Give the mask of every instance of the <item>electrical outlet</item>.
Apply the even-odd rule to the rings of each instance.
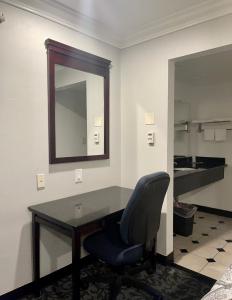
[[[155,136],[154,132],[148,132],[147,135],[147,141],[148,145],[154,145],[155,141]]]
[[[75,183],[81,183],[83,178],[82,177],[83,173],[82,175],[82,169],[76,169],[75,172]]]

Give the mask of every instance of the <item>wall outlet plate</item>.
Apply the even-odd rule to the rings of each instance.
[[[154,145],[155,141],[155,136],[154,132],[148,132],[147,135],[147,141],[148,145]]]

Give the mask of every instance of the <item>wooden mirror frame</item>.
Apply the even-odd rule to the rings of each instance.
[[[45,44],[47,49],[48,71],[48,79],[49,117],[49,163],[52,164],[73,162],[82,161],[109,159],[109,70],[111,61],[105,59],[94,55],[69,46],[50,39],[46,39]],[[55,120],[55,65],[58,64],[71,68],[101,76],[104,78],[104,153],[100,155],[79,156],[65,157],[56,157],[56,143]]]

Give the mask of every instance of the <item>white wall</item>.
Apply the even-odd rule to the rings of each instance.
[[[87,113],[86,88],[87,84],[86,73],[78,70],[58,65],[55,65],[55,117],[56,145],[56,157],[64,157],[87,156]]]
[[[232,37],[230,28],[232,25],[232,15],[199,25],[129,48],[122,51],[122,73],[121,78],[122,90],[122,185],[133,186],[138,178],[142,175],[159,170],[167,170],[172,176],[174,147],[173,131],[174,115],[174,69],[172,59],[186,55],[218,47],[232,43]],[[162,254],[169,254],[173,249],[172,226],[173,204],[173,190],[171,185],[165,202],[163,208],[163,216],[159,233],[158,246],[158,251]],[[143,113],[152,110],[155,114],[155,119],[156,125],[154,129],[156,133],[156,143],[155,147],[148,147],[146,143],[145,134],[149,128],[143,124]]]
[[[205,141],[203,133],[198,133],[196,126],[191,126],[191,133],[188,134],[182,133],[184,135],[188,135],[188,142],[189,154],[201,156],[218,157],[225,157],[228,166],[225,170],[225,178],[222,180],[207,186],[181,196],[180,199],[182,201],[231,211],[232,209],[232,204],[231,200],[232,188],[231,184],[232,180],[232,131],[227,131],[227,138],[225,142]],[[182,93],[183,97],[187,98],[191,107],[191,120],[202,119],[210,119],[217,118],[232,117],[232,85],[231,87],[232,78],[229,78],[225,81],[216,83],[200,84],[189,84],[179,93]],[[232,128],[230,124],[228,125],[211,125],[210,128]],[[186,145],[183,139],[183,149],[185,149]]]
[[[0,25],[1,46],[0,51],[0,138],[1,142],[0,153],[1,160],[0,191],[0,201],[1,205],[0,216],[0,279],[0,294],[3,294],[27,283],[32,281],[31,252],[31,215],[27,208],[28,206],[108,186],[120,184],[120,54],[117,49],[34,15],[0,3],[0,11],[4,11],[7,20]],[[48,147],[48,108],[47,85],[47,57],[44,42],[47,37],[100,56],[112,61],[113,66],[110,71],[110,112],[110,159],[101,161],[64,164],[49,166]],[[42,230],[42,276],[56,269],[70,263],[70,243],[68,239],[63,240],[53,233]],[[46,189],[42,191],[37,191],[35,177],[36,173],[45,173],[46,179]],[[83,168],[83,184],[74,184],[74,172],[75,168]]]
[[[82,89],[76,90],[67,89],[61,90],[56,90],[55,94],[56,100],[55,106],[55,110],[56,146],[56,157],[79,156],[87,156],[87,122],[86,99],[86,95],[85,84]]]

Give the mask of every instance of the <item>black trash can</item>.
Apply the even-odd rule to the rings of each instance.
[[[192,235],[193,229],[194,216],[196,211],[197,211],[197,207],[189,204],[179,203],[180,202],[175,202],[174,205],[174,221],[173,219],[174,225],[174,233],[179,234],[177,235],[187,236]]]

